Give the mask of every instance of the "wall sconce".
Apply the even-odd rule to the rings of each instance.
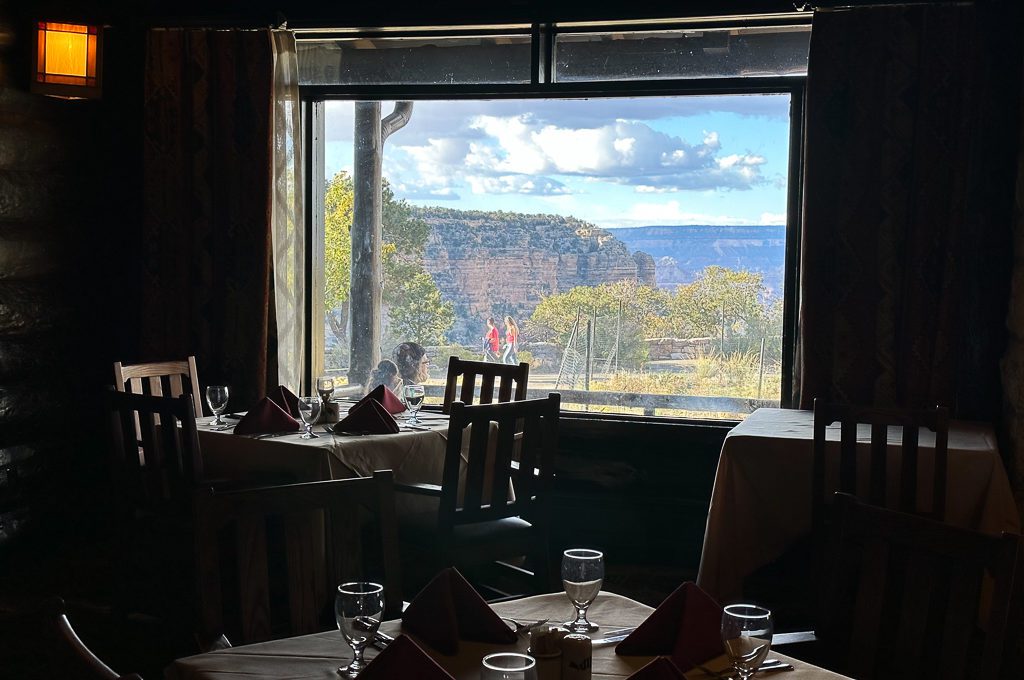
[[[100,98],[101,89],[102,28],[97,26],[46,22],[37,22],[36,47],[33,56],[33,70],[30,89],[33,93],[66,98]]]

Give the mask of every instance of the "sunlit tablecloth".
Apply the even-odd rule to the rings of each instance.
[[[241,677],[256,679],[310,679],[337,680],[336,669],[351,660],[351,652],[337,630],[322,633],[256,644],[176,660],[166,671],[167,680],[234,680]],[[462,641],[457,656],[443,656],[420,644],[443,667],[458,680],[478,680],[482,656],[497,651],[527,650],[528,641],[523,637],[517,646],[492,645]],[[493,605],[498,614],[522,620],[549,618],[555,622],[570,619],[574,611],[563,593],[525,598]],[[653,610],[649,607],[619,595],[603,592],[591,607],[589,618],[606,629],[639,625]],[[628,657],[615,655],[614,645],[593,648],[593,680],[608,680],[625,678],[651,661],[653,657]],[[787,660],[797,668],[786,675],[787,680],[830,680],[844,677],[774,652],[770,656]],[[399,622],[386,622],[381,629],[395,636],[399,630]],[[725,669],[728,663],[722,656],[706,665],[714,669]],[[706,677],[699,671],[688,674],[689,679]],[[371,658],[376,652],[369,650],[366,657]]]
[[[813,411],[764,408],[755,411],[727,435],[721,452],[709,510],[698,584],[722,603],[741,597],[744,578],[783,554],[785,549],[810,530],[811,486],[813,458]],[[975,423],[952,422],[948,439],[948,478],[946,520],[952,524],[989,533],[1020,531],[1019,517],[1005,470],[1000,458],[994,433],[989,426]],[[930,504],[934,441],[934,433],[922,429],[919,446],[922,466],[919,482],[919,502]],[[889,428],[889,479],[897,480],[901,432],[899,428]],[[869,427],[858,430],[859,445],[867,447],[870,440]],[[827,431],[827,441],[839,441],[839,429],[836,425]],[[867,464],[858,472],[862,477],[868,473]]]

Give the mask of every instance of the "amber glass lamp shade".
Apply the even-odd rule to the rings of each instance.
[[[38,22],[36,33],[36,48],[33,55],[32,92],[65,98],[99,98],[101,91],[102,30],[99,26],[46,22]]]

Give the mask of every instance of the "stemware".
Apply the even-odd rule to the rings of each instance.
[[[337,625],[344,638],[353,650],[353,661],[346,667],[338,667],[338,673],[349,678],[354,678],[367,666],[362,656],[366,645],[373,641],[383,615],[384,607],[383,586],[369,582],[350,582],[338,586],[335,605]]]
[[[721,626],[721,635],[726,654],[730,660],[739,680],[747,680],[752,677],[769,653],[773,630],[772,614],[768,609],[750,604],[734,604],[724,607]]]
[[[576,609],[576,618],[563,624],[572,633],[589,633],[598,630],[599,626],[587,620],[587,610],[597,596],[602,586],[604,575],[604,557],[601,551],[587,549],[570,549],[564,551],[561,568],[563,586],[568,597]]]
[[[536,660],[525,654],[507,652],[488,655],[482,658],[480,680],[537,680]]]
[[[205,394],[208,405],[215,416],[214,420],[209,423],[211,425],[223,425],[224,421],[222,420],[221,415],[226,409],[229,398],[229,387],[220,385],[211,385],[206,388]]]
[[[410,416],[407,421],[407,425],[419,425],[418,412],[423,402],[425,391],[423,385],[415,384],[409,384],[404,386],[404,394],[407,408],[410,410]]]
[[[300,439],[308,439],[317,438],[320,436],[312,433],[312,428],[320,414],[322,403],[320,397],[299,397],[298,412],[306,430]]]
[[[332,399],[335,386],[334,378],[331,376],[319,376],[316,380],[316,389],[323,403],[329,403]]]

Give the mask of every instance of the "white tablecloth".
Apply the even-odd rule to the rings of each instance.
[[[336,669],[351,660],[351,652],[338,630],[257,644],[179,659],[166,670],[167,680],[234,680],[242,678],[337,680]],[[420,644],[437,662],[458,680],[478,680],[482,656],[497,651],[525,651],[529,643],[525,637],[515,647],[462,641],[457,656],[443,656]],[[603,591],[592,606],[588,618],[606,629],[638,625],[653,611],[649,606]],[[564,594],[558,593],[527,598],[493,605],[498,614],[522,620],[549,618],[554,622],[571,619],[573,609]],[[653,657],[628,657],[615,655],[613,644],[593,648],[593,680],[609,680],[625,678],[651,661]],[[769,656],[787,660],[796,667],[796,671],[785,674],[787,680],[830,680],[844,677],[773,652]],[[717,671],[728,666],[724,656],[706,664]],[[381,628],[395,636],[399,630],[399,622],[387,622]],[[688,674],[688,678],[706,678],[699,670]],[[368,649],[366,658],[372,658],[377,652]]]
[[[709,512],[697,584],[722,603],[741,598],[743,581],[748,575],[782,555],[785,549],[810,530],[813,447],[813,411],[764,408],[756,410],[726,436],[720,457]],[[993,534],[1020,531],[1019,516],[991,427],[979,423],[952,422],[948,440],[948,478],[946,520],[952,524]],[[889,428],[889,463],[894,469],[898,465],[901,429]],[[934,451],[934,433],[923,429],[918,446],[923,464]],[[919,483],[919,501],[929,503],[931,471],[924,467]],[[858,432],[858,441],[867,447],[871,437],[868,427]],[[827,431],[827,441],[839,442],[839,429],[837,425]],[[867,466],[858,473],[867,474]]]

